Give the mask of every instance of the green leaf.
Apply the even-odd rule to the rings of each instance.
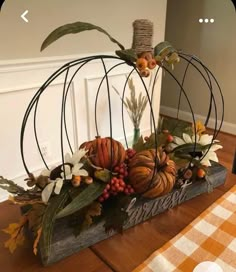
[[[36,236],[37,231],[41,226],[44,214],[45,214],[46,206],[45,204],[35,203],[37,204],[31,205],[32,208],[28,211],[27,215],[28,219],[28,225],[29,229],[33,231],[35,236]]]
[[[177,152],[185,153],[187,154],[194,151],[194,146],[195,144],[193,143],[188,143],[178,146],[174,149],[173,149],[172,153],[173,151],[176,155]],[[195,153],[196,152],[202,152],[203,149],[204,151],[204,146],[200,145],[201,144],[196,143]]]
[[[104,34],[109,37],[110,40],[114,43],[115,43],[123,50],[125,49],[123,45],[121,44],[115,39],[111,36],[103,29],[102,28],[92,24],[84,22],[74,22],[76,23],[67,24],[60,27],[59,27],[49,34],[49,35],[44,41],[41,47],[41,51],[57,40],[65,35],[70,34],[74,34],[79,33],[85,31],[92,30],[96,30]]]
[[[99,170],[96,170],[94,174],[95,178],[104,182],[108,183],[111,179],[111,171],[110,171],[107,169],[103,169]]]
[[[139,152],[143,150],[144,150],[144,143],[143,136],[141,136],[136,143],[136,144],[133,145],[133,149],[137,152]]]
[[[89,228],[90,225],[94,223],[95,219],[99,219],[97,218],[100,217],[102,210],[102,206],[99,202],[95,201],[91,204],[82,209],[76,213],[72,215],[73,219],[73,226],[74,230],[73,232],[76,237],[85,229]]]
[[[194,146],[195,144],[193,143],[187,143],[176,147],[172,152],[176,154],[180,153],[181,154],[188,154],[194,152]],[[208,149],[211,144],[204,145],[204,146],[198,143],[196,143],[195,152],[197,153],[198,152],[202,152]]]
[[[95,181],[93,183],[89,185],[76,197],[61,211],[57,214],[56,218],[61,218],[70,215],[79,210],[85,207],[90,204],[101,195],[107,184]]]
[[[156,142],[155,139],[155,133],[152,133],[149,138],[145,143],[142,136],[141,136],[138,141],[133,147],[137,152],[144,151],[142,150],[154,149],[158,148],[166,143],[166,135],[162,133],[158,134],[156,134]]]
[[[191,129],[191,124],[185,121],[184,121],[177,119],[165,117],[162,118],[161,126],[160,130],[162,131],[164,130],[168,130],[171,135],[176,136],[182,138],[182,134],[188,130]]]
[[[104,206],[103,206],[105,218],[105,222],[104,227],[106,232],[113,230],[118,232],[122,232],[123,231],[123,227],[128,218],[127,208],[129,205],[132,199],[132,197],[128,196],[121,196],[118,198],[110,198],[106,201]]]
[[[157,135],[156,133],[156,142],[155,141],[155,133],[152,133],[149,138],[146,142],[145,145],[145,149],[154,149],[156,148],[156,144],[157,142],[157,148],[165,144],[166,142],[167,137],[166,134],[161,133]]]
[[[189,162],[190,161],[192,160],[192,157],[189,155],[184,154],[182,157],[180,154],[179,158],[177,155],[176,157],[174,153],[169,153],[168,155],[170,159],[174,161],[178,166],[178,168],[185,167]]]
[[[19,186],[15,183],[13,181],[9,180],[6,179],[1,176],[0,177],[0,188],[4,190],[7,190],[9,193],[16,194],[24,193],[25,191],[23,187]]]
[[[55,196],[51,198],[49,203],[45,211],[42,222],[42,234],[40,240],[40,246],[42,249],[42,255],[43,263],[47,263],[47,261],[50,255],[52,237],[53,229],[56,218],[56,214],[63,208],[69,197],[68,190],[63,188],[58,196]]]
[[[138,57],[134,49],[128,49],[124,50],[117,50],[115,53],[122,59],[126,61],[135,62],[136,62],[136,61]]]

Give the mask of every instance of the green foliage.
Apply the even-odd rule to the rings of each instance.
[[[107,200],[104,206],[105,223],[104,226],[106,232],[108,232],[112,230],[120,232],[124,231],[123,230],[123,226],[128,218],[128,214],[126,210],[132,198],[129,196],[121,196],[118,198],[111,198]]]
[[[43,216],[42,225],[42,233],[40,241],[41,246],[43,249],[44,262],[47,262],[47,259],[50,255],[52,237],[53,229],[56,218],[57,213],[64,207],[69,198],[68,189],[67,187],[62,189],[60,194],[51,198]]]
[[[133,149],[138,152],[139,152],[145,149],[145,145],[144,147],[145,143],[142,135],[134,145],[133,143]]]
[[[76,213],[72,215],[74,232],[74,235],[77,236],[85,229],[89,228],[90,225],[94,223],[96,217],[97,219],[101,214],[102,209],[102,205],[99,202],[95,201],[94,202],[86,207],[85,207]]]
[[[207,150],[210,145],[209,144],[204,146],[203,146],[200,144],[196,143],[196,146],[195,143],[187,143],[176,147],[172,152],[174,155],[174,156],[179,158],[191,160],[192,157],[194,157],[193,155],[200,157],[202,156],[202,152],[206,150]],[[195,150],[194,148],[195,146]]]
[[[31,208],[27,213],[28,221],[28,225],[29,229],[33,231],[34,235],[35,237],[37,232],[37,231],[41,226],[44,214],[46,209],[46,205],[44,203],[40,204],[41,203],[37,203],[32,205],[31,204]]]
[[[90,204],[101,195],[107,184],[96,181],[93,182],[93,183],[89,185],[80,193],[62,210],[56,215],[56,218],[61,218],[72,214],[76,212]]]
[[[171,135],[176,136],[182,138],[182,134],[185,133],[191,134],[192,133],[192,129],[190,124],[188,122],[177,119],[170,118],[164,117],[162,117],[161,126],[161,127],[157,129],[161,130],[159,131],[168,130]]]
[[[107,169],[102,169],[100,170],[96,170],[94,173],[95,178],[106,183],[108,183],[111,179],[112,175],[111,171],[110,171]]]
[[[197,143],[196,142],[196,146],[194,143],[187,143],[182,145],[175,147],[177,148],[174,148],[172,152],[174,152],[176,155],[179,151],[179,153],[183,153],[187,154],[194,151],[194,145],[195,147],[195,152],[202,152],[205,148],[205,147]]]
[[[76,23],[67,24],[60,27],[59,27],[49,34],[49,35],[44,41],[41,47],[41,51],[60,38],[68,34],[76,34],[85,31],[92,30],[96,30],[104,34],[109,37],[110,40],[114,43],[115,43],[123,50],[125,49],[123,45],[121,44],[115,39],[111,36],[103,29],[102,28],[92,24],[84,22],[74,22]]]
[[[173,153],[169,153],[168,155],[170,159],[174,161],[178,166],[179,168],[184,167],[182,168],[186,167],[186,166],[189,162],[190,160],[191,162],[192,158],[190,155],[186,155],[186,153],[182,158],[181,154],[179,157],[175,156],[175,154]]]
[[[135,145],[133,145],[133,148],[138,152],[149,149],[155,149],[160,147],[166,143],[166,135],[162,133],[158,134],[156,134],[156,140],[155,137],[155,133],[152,133],[148,139],[146,140],[148,141],[144,141],[143,137],[141,136]]]
[[[136,61],[138,57],[134,49],[127,49],[125,50],[117,50],[115,53],[122,59],[129,62],[136,62]]]
[[[19,186],[15,183],[13,181],[9,180],[6,179],[1,176],[0,177],[0,188],[4,190],[6,190],[10,193],[15,194],[24,193],[25,191],[23,187]]]

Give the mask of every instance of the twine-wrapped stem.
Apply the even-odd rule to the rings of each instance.
[[[139,55],[144,52],[153,52],[152,44],[153,32],[153,24],[151,21],[144,19],[138,19],[140,20],[135,20],[133,23],[133,40],[132,49],[134,49],[137,55]]]

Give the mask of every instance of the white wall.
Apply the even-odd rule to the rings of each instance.
[[[21,125],[24,113],[30,100],[46,79],[55,71],[65,63],[83,56],[77,52],[86,52],[106,53],[100,45],[104,43],[97,37],[90,43],[89,37],[78,47],[73,44],[78,43],[79,37],[73,36],[55,44],[44,54],[51,57],[42,57],[38,50],[44,36],[52,29],[59,25],[79,18],[67,16],[61,19],[56,17],[55,10],[50,10],[57,19],[49,21],[50,15],[48,9],[42,24],[43,30],[47,21],[47,31],[41,31],[38,25],[39,35],[33,35],[33,28],[27,30],[31,38],[27,40],[27,49],[22,46],[22,40],[19,36],[19,47],[14,46],[15,50],[11,47],[11,43],[0,43],[1,48],[0,55],[7,60],[0,61],[0,122],[1,126],[0,141],[0,174],[24,186],[25,172],[20,155],[19,142]],[[67,125],[73,149],[77,149],[82,142],[91,139],[95,136],[94,121],[94,102],[96,90],[104,74],[103,68],[100,61],[96,61],[87,65],[79,75],[75,77],[71,86],[68,98],[67,111]],[[61,99],[64,77],[60,75],[47,89],[40,100],[37,121],[38,135],[40,144],[48,144],[50,153],[45,159],[49,165],[61,162],[59,135]],[[27,165],[31,172],[38,173],[44,167],[36,147],[31,117],[25,133],[25,153]],[[158,42],[164,39],[165,23],[165,1],[160,1],[160,5],[151,1],[157,11],[153,12],[153,6],[146,6],[150,13],[144,12],[146,18],[156,18],[155,29],[155,41]],[[109,121],[107,115],[106,87],[103,83],[98,109],[98,125],[101,136],[109,136]],[[111,91],[113,122],[113,137],[122,140],[123,136],[121,120],[121,102],[115,93]],[[122,92],[126,75],[130,70],[130,66],[124,66],[114,70],[109,77],[110,86],[114,85]],[[102,26],[108,30],[113,28],[122,35],[127,31],[114,22],[118,19],[117,13],[113,12],[114,16],[107,17]],[[160,74],[155,93],[155,112],[158,116],[160,98],[161,78]],[[144,134],[149,132],[149,111],[147,110],[142,120],[141,130]],[[126,125],[128,140],[132,140],[132,125],[125,112]],[[131,35],[131,16],[125,15],[121,19],[128,24],[130,28],[129,34]],[[83,8],[83,20],[90,21],[95,18],[102,20],[102,15],[95,17],[86,16]],[[1,20],[0,25],[0,35],[1,41],[3,36],[13,42],[13,38],[4,34]],[[0,189],[0,201],[5,200],[8,194]],[[12,1],[7,1],[4,13],[13,5]],[[108,68],[115,64],[115,60],[108,60],[106,64]],[[143,91],[140,81],[136,80],[137,90]],[[32,2],[31,7],[36,7],[40,9],[39,1]],[[141,14],[142,5],[137,5],[136,14]],[[15,31],[16,37],[22,26],[18,24]],[[108,4],[110,11],[115,7]],[[132,38],[130,35],[130,40],[123,43],[129,44]],[[105,38],[105,45],[110,42]],[[69,55],[75,51],[77,55]],[[31,1],[21,1],[27,4]],[[68,8],[66,4],[64,0],[65,5],[64,10]],[[60,5],[63,1],[57,1]],[[119,34],[113,36],[119,38]],[[62,16],[61,7],[59,12]],[[73,68],[69,75],[73,72]]]

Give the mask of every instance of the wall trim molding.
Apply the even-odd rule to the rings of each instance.
[[[104,74],[100,73],[100,74],[86,76],[84,79],[85,83],[86,95],[87,116],[89,121],[87,125],[88,133],[88,139],[90,140],[92,139],[91,134],[92,136],[91,123],[91,118],[89,106],[89,93],[90,95],[89,86],[89,82],[94,80],[101,79],[101,81],[104,77],[104,81],[106,84],[106,78],[105,80]],[[116,72],[112,71],[112,73],[109,73],[109,78],[128,75],[129,71],[124,69],[125,70]]]
[[[65,56],[51,57],[47,57],[30,59],[8,60],[0,61],[0,76],[4,79],[2,87],[0,90],[0,96],[10,95],[15,93],[31,91],[35,89],[38,90],[41,86],[41,77],[45,75],[47,79],[47,75],[52,70],[59,68],[67,62],[81,58],[87,55],[93,56],[102,54],[103,55],[109,55],[114,56],[114,52],[98,52],[98,53]],[[71,138],[74,140],[75,149],[77,149],[79,144],[78,139],[79,130],[78,123],[78,117],[76,103],[77,96],[75,90],[82,83],[86,89],[86,83],[97,79],[101,79],[103,74],[98,70],[95,69],[92,74],[83,77],[81,83],[80,83],[73,79],[70,89],[70,96],[68,96],[68,107],[70,103],[72,114],[72,128],[73,134]],[[23,168],[17,171],[8,176],[4,174],[6,178],[12,180],[21,186],[27,188],[26,183],[24,180],[27,176]],[[125,69],[115,71],[111,71],[110,76],[112,77],[123,76],[129,71],[128,67]],[[36,175],[38,175],[44,166],[37,163],[31,171]],[[0,190],[0,202],[7,200],[9,193],[6,191]],[[61,79],[56,79],[49,85],[55,87],[59,86],[65,82]],[[48,163],[49,167],[60,163],[56,155],[52,160],[50,159]],[[133,135],[132,131],[127,134],[127,141],[129,146],[132,146]],[[106,61],[109,66],[118,61],[115,59],[106,59]],[[141,131],[142,134],[147,135],[150,133],[150,129],[145,127]],[[116,139],[125,145],[124,137],[121,135]],[[93,65],[100,64],[101,60],[95,60],[90,64]],[[16,82],[12,80],[18,77],[23,77],[23,80]],[[40,73],[40,77],[37,79],[37,73]],[[33,80],[31,82],[31,76]]]
[[[51,68],[60,67],[66,63],[80,58],[91,56],[104,55],[108,55],[115,56],[114,52],[97,52],[95,53],[80,54],[72,55],[60,56],[46,57],[36,58],[24,59],[4,60],[0,61],[0,73],[8,73],[14,71],[20,71],[37,70],[42,67],[43,68]],[[114,61],[114,59],[107,59],[108,62]],[[94,60],[93,63],[97,63],[100,61],[98,60]]]
[[[235,135],[236,135],[236,124],[231,123],[224,121],[222,126],[221,131]],[[160,106],[160,114],[166,115],[172,117],[176,117],[177,111],[177,109],[170,107],[164,106]],[[180,110],[179,113],[179,119],[183,119],[181,120],[192,122],[192,115],[188,112]],[[214,118],[210,118],[209,120],[208,127],[210,128],[214,128],[215,124],[215,120]],[[198,114],[195,114],[195,118],[198,120],[204,121],[206,117],[202,115]],[[220,123],[220,120],[218,120],[217,124]]]

